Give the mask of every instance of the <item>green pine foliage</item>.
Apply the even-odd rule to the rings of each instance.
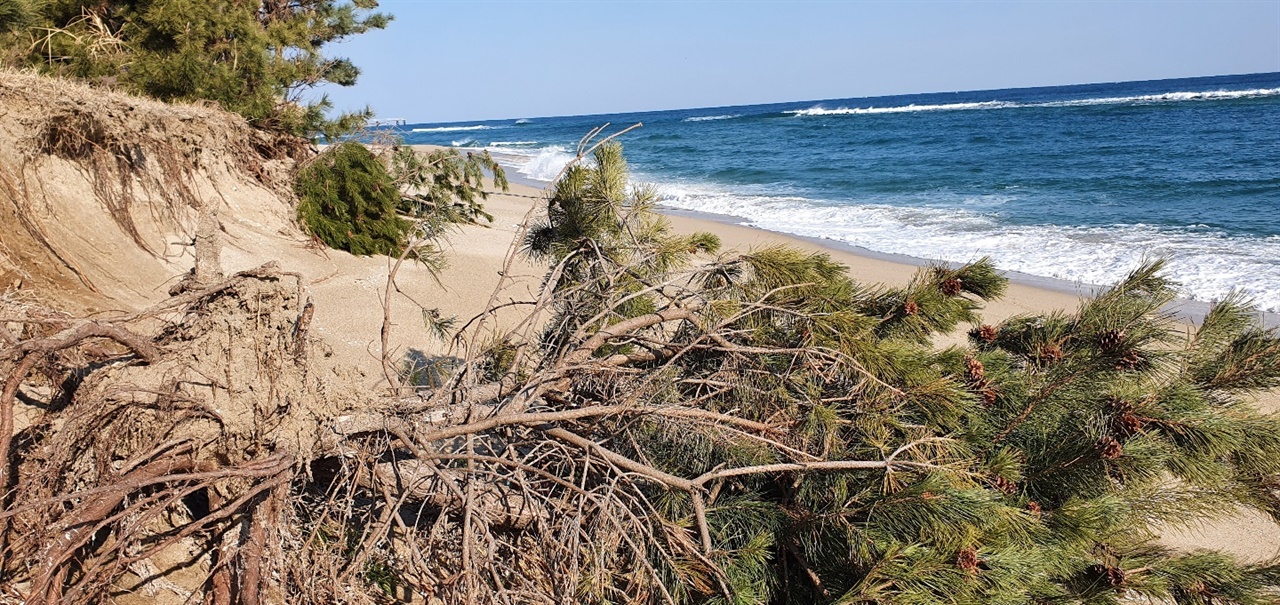
[[[386,167],[367,147],[354,141],[333,146],[300,171],[294,185],[299,198],[298,212],[301,223],[313,234],[328,246],[360,255],[380,255],[399,256],[415,223],[399,215],[400,193]]]
[[[351,86],[360,72],[349,60],[327,56],[322,52],[327,45],[375,29],[385,28],[392,18],[376,11],[376,0],[319,0],[246,2],[239,0],[127,0],[109,3],[86,0],[3,0],[0,4],[0,47],[14,49],[0,58],[10,64],[35,66],[51,73],[112,83],[133,92],[168,101],[212,101],[249,119],[256,126],[304,136],[324,135],[331,140],[364,124],[368,111],[326,118],[330,103],[323,97],[308,99],[307,92],[325,83]]]
[[[489,192],[485,188],[486,175],[491,178],[493,186],[502,191],[510,189],[504,170],[487,151],[462,153],[452,148],[436,149],[423,153],[403,145],[396,145],[390,153],[390,168],[396,183],[405,193],[400,208],[403,213],[428,222],[430,231],[439,232],[448,224],[480,224],[481,220],[492,223],[493,217],[484,211],[482,201],[488,198]]]
[[[504,170],[486,153],[461,155],[455,150],[440,150],[421,155],[408,147],[397,145],[381,157],[359,142],[351,141],[332,146],[299,171],[294,185],[299,198],[298,217],[303,226],[327,246],[360,255],[400,255],[411,238],[431,239],[441,235],[452,225],[491,221],[492,217],[484,212],[481,200],[487,199],[486,174],[501,191],[508,188]],[[411,252],[418,260],[427,260],[415,251]]]
[[[39,22],[40,5],[34,0],[0,0],[0,33],[5,33],[33,26]]]
[[[549,194],[546,219],[531,226],[524,243],[524,250],[531,258],[553,264],[556,283],[550,285],[556,292],[557,318],[551,322],[545,336],[548,346],[565,346],[573,333],[568,327],[585,320],[586,325],[574,329],[602,326],[653,311],[652,298],[640,294],[651,287],[649,280],[686,266],[697,254],[717,251],[720,241],[714,234],[700,233],[689,236],[672,236],[668,222],[652,210],[656,197],[651,188],[631,186],[621,144],[609,141],[595,149],[590,162],[570,165]],[[612,275],[617,267],[629,267],[624,276]]]
[[[900,467],[743,474],[709,484],[704,492],[712,549],[704,559],[656,549],[648,563],[663,580],[664,588],[635,599],[692,603],[1127,603],[1268,603],[1280,598],[1280,564],[1246,565],[1218,552],[1174,552],[1156,542],[1161,528],[1193,524],[1246,507],[1280,518],[1280,417],[1254,408],[1252,396],[1280,385],[1280,332],[1258,328],[1245,302],[1234,296],[1216,305],[1191,337],[1163,309],[1176,292],[1155,261],[1070,313],[1018,316],[996,325],[980,325],[981,303],[1000,296],[1008,283],[986,259],[959,267],[926,267],[903,289],[856,284],[829,256],[774,246],[710,259],[691,255],[716,249],[707,238],[673,236],[642,189],[629,188],[619,145],[605,144],[590,165],[571,167],[551,192],[545,221],[528,233],[528,254],[547,261],[558,307],[541,340],[546,360],[561,359],[588,334],[644,314],[697,309],[694,319],[631,334],[595,351],[596,364],[625,363],[626,372],[578,380],[549,406],[628,402],[652,406],[684,404],[777,427],[768,440],[752,439],[730,427],[676,428],[664,420],[602,419],[585,431],[600,443],[680,478],[727,469],[786,462],[895,460]],[[653,485],[645,494],[662,526],[694,532],[697,512],[688,494]],[[618,586],[635,586],[635,575],[599,571],[578,598],[607,603]],[[930,337],[972,323],[970,347],[936,350]]]

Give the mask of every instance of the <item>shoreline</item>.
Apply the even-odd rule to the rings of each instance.
[[[751,225],[746,218],[728,215],[663,207],[659,204],[657,210],[675,223],[691,222],[703,225],[702,230],[715,231],[705,226],[712,224],[754,231],[774,237],[780,241],[801,242],[829,251],[869,261],[899,265],[911,272],[918,268],[940,263],[954,268],[964,263],[925,259],[907,255],[881,252],[837,240],[774,231]],[[997,270],[1010,281],[1011,292],[1015,286],[1072,297],[1079,300],[1091,297],[1107,289],[1108,285],[1082,283],[1035,275],[1001,268],[997,265]],[[1180,322],[1198,326],[1214,303],[1179,297],[1164,308]],[[1280,327],[1280,314],[1258,310],[1254,313],[1266,328]]]
[[[917,270],[929,264],[927,260],[895,255],[882,254],[833,241],[775,232],[748,225],[732,217],[657,207],[658,211],[669,220],[675,233],[711,232],[720,237],[723,251],[782,244],[813,252],[825,253],[847,268],[851,278],[866,285],[901,286],[907,284]],[[1073,312],[1095,290],[1050,284],[1041,278],[1000,271],[1010,279],[1009,289],[1001,299],[985,303],[980,313],[985,323],[995,323],[1016,315],[1045,313],[1056,311]],[[505,193],[495,193],[485,202],[486,210],[499,217],[492,226],[463,228],[453,248],[475,250],[474,242],[467,242],[472,233],[506,232],[512,228],[511,224],[544,194],[548,184],[528,184],[509,177],[510,189]],[[967,326],[959,326],[955,332],[939,339],[946,344],[965,344]],[[496,268],[485,266],[485,272]]]
[[[716,231],[709,225],[718,225],[761,233],[756,239],[806,244],[849,259],[858,259],[855,264],[874,263],[890,263],[898,266],[908,278],[918,268],[940,263],[954,267],[964,263],[923,258],[902,254],[881,252],[846,242],[822,237],[808,236],[767,229],[751,224],[747,218],[731,215],[666,207],[659,202],[656,210],[679,224],[690,221],[703,226],[695,228],[676,229],[685,232],[697,230]],[[1111,285],[1076,282],[1006,269],[997,265],[997,270],[1010,280],[1011,290],[1027,288],[1029,292],[1052,292],[1053,309],[1074,310],[1081,299],[1091,297],[1107,289]],[[1178,297],[1163,309],[1180,322],[1191,326],[1198,325],[1214,303],[1182,297]],[[510,183],[542,191],[551,186],[549,182],[535,180],[519,172],[517,166],[503,162]],[[1280,313],[1256,310],[1255,315],[1265,328],[1280,328]],[[1065,307],[1059,295],[1070,297],[1075,303]],[[432,145],[413,145],[414,148],[430,149],[439,147]],[[486,148],[455,148],[464,151],[480,151]],[[852,270],[854,263],[841,261]],[[852,276],[860,281],[871,281],[856,275]]]
[[[825,253],[847,268],[851,278],[864,284],[905,285],[919,268],[929,265],[931,261],[903,255],[885,254],[839,242],[772,231],[749,225],[738,217],[667,208],[659,205],[656,210],[670,221],[675,233],[712,232],[721,238],[723,250],[785,244],[813,252]],[[1046,313],[1059,310],[1071,313],[1099,288],[1092,286],[1080,286],[1052,279],[1000,270],[1010,281],[1010,287],[1003,298],[985,303],[980,313],[985,323],[996,323],[1015,315]],[[486,209],[500,218],[484,230],[491,232],[493,226],[504,232],[511,227],[505,223],[527,211],[532,198],[541,198],[551,183],[532,180],[519,173],[513,166],[504,165],[510,186],[506,194],[495,192],[485,203]],[[952,334],[938,336],[937,343],[965,345],[967,326],[960,326]],[[440,148],[432,145],[412,145],[417,151]],[[460,240],[455,245],[455,249],[469,247]]]
[[[930,263],[919,259],[878,254],[849,246],[840,247],[828,240],[801,237],[767,230],[702,214],[659,208],[659,212],[671,221],[673,231],[686,234],[698,231],[712,232],[721,238],[721,250],[758,248],[764,246],[782,244],[808,251],[824,253],[847,268],[849,276],[858,282],[869,285],[905,286],[917,271]],[[1004,297],[984,303],[979,313],[984,323],[994,324],[1017,315],[1047,313],[1055,311],[1073,312],[1090,293],[1064,291],[1011,279]],[[967,346],[967,325],[960,325],[952,333],[935,335],[934,343],[940,346]]]

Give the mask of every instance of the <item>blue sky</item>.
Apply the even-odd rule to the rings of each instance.
[[[568,2],[455,2],[416,0],[383,0],[381,9],[396,16],[388,29],[365,34],[326,49],[330,54],[349,57],[364,71],[356,87],[323,89],[341,110],[370,106],[382,117],[404,117],[415,123],[621,112],[915,93],[1280,71],[1280,0],[1241,2],[839,2]]]

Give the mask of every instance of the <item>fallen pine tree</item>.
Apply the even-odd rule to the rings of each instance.
[[[1161,310],[1174,293],[1153,262],[1070,314],[1014,318],[999,325],[979,325],[981,301],[1001,295],[1006,283],[988,262],[925,268],[903,289],[857,285],[828,257],[780,247],[718,255],[714,236],[672,236],[644,191],[629,188],[619,146],[606,142],[594,148],[594,163],[568,168],[518,247],[550,267],[538,300],[504,300],[496,291],[487,311],[456,331],[457,366],[440,387],[414,387],[384,350],[392,390],[373,393],[338,374],[317,372],[313,360],[325,345],[310,336],[305,282],[275,266],[201,282],[146,312],[73,318],[15,298],[2,301],[0,414],[4,500],[0,520],[0,573],[7,596],[30,603],[108,602],[140,596],[212,603],[378,602],[415,595],[430,602],[1116,603],[1135,598],[1184,603],[1261,603],[1277,599],[1277,566],[1241,564],[1218,552],[1174,552],[1155,543],[1157,525],[1192,523],[1245,505],[1280,518],[1280,418],[1254,410],[1249,397],[1280,383],[1280,337],[1255,326],[1247,306],[1232,298],[1216,305],[1191,337]],[[970,347],[936,350],[931,336],[973,322]],[[508,329],[493,328],[492,311],[526,307],[527,319]],[[40,413],[15,432],[14,409],[19,401]]]

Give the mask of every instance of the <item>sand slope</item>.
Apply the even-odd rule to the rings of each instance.
[[[288,175],[295,161],[238,117],[209,107],[166,104],[96,89],[81,84],[13,72],[0,72],[0,291],[20,292],[72,313],[134,311],[168,297],[168,289],[192,268],[195,225],[202,207],[215,209],[222,226],[221,267],[226,274],[274,261],[287,270],[301,273],[316,307],[314,329],[330,346],[332,366],[352,366],[369,375],[371,385],[381,380],[379,335],[389,259],[357,256],[317,246],[297,226]],[[398,357],[413,349],[433,356],[448,348],[425,328],[420,305],[464,320],[480,310],[489,297],[515,229],[533,201],[529,198],[497,195],[485,205],[496,218],[492,226],[462,226],[444,242],[451,263],[437,279],[421,266],[406,264],[398,274],[399,293],[392,297],[394,347]],[[540,272],[520,263],[517,271],[535,285]],[[85,140],[65,141],[68,133],[85,133]]]

